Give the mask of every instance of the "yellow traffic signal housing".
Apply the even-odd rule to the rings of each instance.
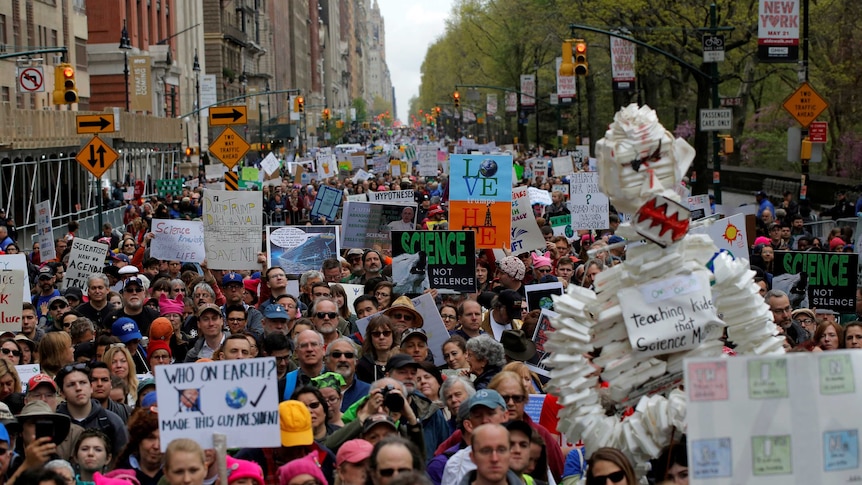
[[[325,108],[322,113],[322,118],[327,121],[330,119],[331,113],[329,109],[327,108]]]
[[[812,156],[812,143],[808,137],[802,140],[801,145],[800,158],[803,160],[810,160]]]
[[[77,103],[79,100],[75,77],[75,70],[69,63],[62,63],[55,66],[54,87],[52,101],[55,105]]]
[[[456,109],[460,109],[461,105],[461,101],[460,94],[457,90],[453,93],[454,105]]]
[[[295,99],[294,111],[300,113],[304,112],[304,98],[301,96],[297,96]]]
[[[584,76],[588,75],[587,43],[583,40],[580,39],[575,41],[574,46],[574,74],[577,76]]]
[[[573,58],[572,43],[569,41],[564,41],[562,45],[562,59],[559,71],[560,76],[573,76],[575,71],[575,67],[572,62]]]
[[[734,142],[732,138],[730,137],[727,137],[723,138],[723,151],[725,155],[729,155],[733,153],[734,153]]]
[[[567,145],[569,144],[569,136],[567,135],[562,135],[562,145],[566,146]]]

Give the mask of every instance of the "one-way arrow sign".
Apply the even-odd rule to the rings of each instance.
[[[114,121],[114,114],[100,114],[98,115],[80,115],[76,116],[76,126],[78,135],[79,134],[116,132]]]
[[[230,125],[247,124],[247,106],[223,106],[221,107],[213,107],[209,108],[209,123],[211,126]]]

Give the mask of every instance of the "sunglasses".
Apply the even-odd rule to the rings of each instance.
[[[305,405],[310,409],[317,409],[321,407],[323,405],[318,401],[314,402],[312,402]]]
[[[587,485],[603,485],[607,483],[607,479],[614,483],[618,483],[625,479],[625,473],[621,470],[607,475],[599,476],[593,476],[587,478]]]
[[[391,314],[390,313],[390,317],[394,319],[402,319],[406,321],[412,321],[414,320],[414,316],[412,314],[408,313],[395,312]]]
[[[378,338],[381,337],[389,337],[393,334],[392,333],[391,331],[372,331],[371,333],[372,337]]]
[[[335,312],[318,312],[315,314],[317,318],[322,319],[326,318],[328,317],[330,319],[334,319],[339,315]]]
[[[411,468],[397,468],[399,469],[391,468],[385,468],[377,470],[381,477],[391,477],[396,474],[404,474],[412,472],[414,470]]]
[[[82,363],[77,363],[75,364],[70,364],[65,366],[60,370],[64,373],[69,373],[73,371],[85,371],[89,368],[86,364]]]
[[[501,395],[501,396],[505,402],[512,401],[516,404],[520,404],[524,402],[526,399],[526,397],[522,395]]]
[[[338,359],[342,357],[342,356],[351,359],[355,358],[355,353],[351,352],[346,352],[334,351],[329,355],[332,357]]]
[[[0,348],[0,352],[1,352],[5,355],[10,355],[10,354],[16,357],[20,357],[22,354],[20,350],[14,350],[6,348]]]
[[[69,306],[65,303],[58,303],[56,304],[52,304],[49,308],[49,310],[55,311],[61,309],[66,308]]]

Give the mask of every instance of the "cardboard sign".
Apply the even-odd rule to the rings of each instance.
[[[367,192],[369,202],[392,204],[403,204],[416,205],[414,190],[411,189],[407,190],[389,191]]]
[[[337,160],[335,155],[329,155],[321,154],[317,156],[317,172],[320,181],[335,176],[337,173]]]
[[[22,305],[18,302],[17,297],[22,291],[29,290],[29,287],[25,289],[25,272],[21,270],[0,270],[0,333],[5,332],[11,332],[16,333],[21,331],[22,327]]]
[[[35,205],[36,212],[37,238],[40,245],[40,254],[43,261],[59,258],[55,251],[52,223],[50,201],[42,201]]]
[[[380,250],[391,249],[390,230],[408,230],[415,229],[416,207],[396,204],[388,204],[353,202],[344,203],[342,231],[342,247],[349,248],[370,248]],[[406,215],[405,209],[413,209],[413,220],[405,223],[402,220],[402,214]]]
[[[109,248],[107,244],[100,243],[80,238],[75,238],[70,242],[71,248],[69,262],[63,280],[63,290],[72,287],[80,288],[86,296],[88,284],[87,280],[89,276],[95,273],[102,273],[105,266],[105,262]]]
[[[553,158],[552,161],[554,173],[555,177],[562,177],[570,174],[575,171],[573,164],[572,158],[570,155],[566,155],[567,156]]]
[[[204,239],[204,233],[203,222],[199,221],[166,220],[154,219],[152,232],[155,236],[150,245],[150,253],[151,257],[162,260],[202,263],[206,257]]]
[[[794,483],[819,484],[840,484],[857,482],[859,475],[859,420],[856,411],[862,390],[862,353],[852,350],[837,350],[824,352],[803,352],[791,355],[720,357],[705,359],[685,359],[684,364],[687,403],[686,429],[688,444],[688,467],[692,484],[728,485],[742,483],[753,485],[780,485]],[[813,459],[800,461],[799,456]]]
[[[534,216],[528,195],[527,187],[522,186],[512,189],[511,245],[511,252],[515,254],[546,248],[546,245],[543,236]]]
[[[697,220],[712,215],[712,210],[709,199],[708,194],[700,194],[702,195],[690,196],[687,199],[688,207],[691,212],[690,220]]]
[[[343,195],[342,191],[330,186],[323,185],[318,192],[310,212],[311,218],[318,218],[322,217],[329,221],[333,221],[337,218],[337,213],[341,205]]]
[[[278,408],[279,400],[275,358],[263,358],[156,366],[155,371],[161,450],[165,451],[171,441],[178,438],[190,438],[206,448],[213,448],[213,432],[227,435],[227,446],[231,448],[256,447],[277,447],[281,446]]]
[[[225,165],[218,163],[220,164],[215,164],[205,165],[205,176],[207,180],[215,180],[219,179],[223,177],[225,172]]]
[[[718,249],[724,249],[728,251],[736,257],[750,259],[745,215],[737,214],[730,217],[718,220],[707,226],[694,227],[689,230],[690,234],[708,234],[711,238]]]
[[[543,190],[535,187],[528,187],[528,193],[531,204],[538,204],[543,206],[550,205],[553,203],[551,195],[547,190]]]
[[[392,274],[395,293],[412,295],[420,294],[427,289],[433,288],[445,293],[472,293],[476,291],[476,266],[475,233],[471,231],[392,231]]]
[[[267,176],[271,176],[274,172],[280,168],[280,162],[271,151],[260,163],[261,168],[263,169]]]
[[[457,201],[486,202],[511,202],[512,172],[513,161],[511,156],[503,155],[452,155],[450,159],[450,169],[451,173],[449,189],[450,200]]]
[[[205,238],[205,249],[208,265],[212,269],[239,270],[247,269],[256,270],[261,267],[256,258],[261,246],[260,236],[262,229],[262,193],[257,191],[241,192],[205,189],[203,195],[203,223]]]
[[[855,300],[857,280],[858,253],[834,253],[783,251],[776,251],[773,267],[773,288],[785,291],[789,295],[792,308],[807,308],[830,309],[841,314],[855,314]]]
[[[418,172],[420,176],[429,177],[434,177],[438,175],[437,147],[426,145],[418,147]]]
[[[643,356],[662,355],[693,349],[703,341],[713,339],[720,335],[725,325],[719,320],[713,303],[708,272],[700,270],[692,273],[677,275],[628,288],[624,288],[619,291],[619,299],[630,343],[634,352]]]
[[[601,230],[609,227],[609,201],[607,196],[600,191],[598,184],[599,173],[595,172],[578,172],[570,176],[571,193],[567,206],[572,217],[572,225],[575,230],[582,229]]]
[[[31,302],[31,296],[30,292],[31,286],[29,279],[28,266],[27,257],[23,254],[15,254],[11,255],[0,255],[0,270],[21,270],[24,274],[24,285],[21,291],[23,302]],[[68,275],[68,269],[66,274]]]
[[[320,270],[324,260],[337,257],[340,253],[339,234],[340,226],[290,226],[282,227],[266,226],[267,244],[267,256],[272,265],[281,267],[289,275],[299,275],[310,270]]]

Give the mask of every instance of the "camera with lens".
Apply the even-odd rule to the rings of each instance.
[[[404,398],[400,394],[394,393],[395,387],[390,385],[381,388],[381,394],[383,398],[383,405],[391,412],[402,412],[405,403]]]

